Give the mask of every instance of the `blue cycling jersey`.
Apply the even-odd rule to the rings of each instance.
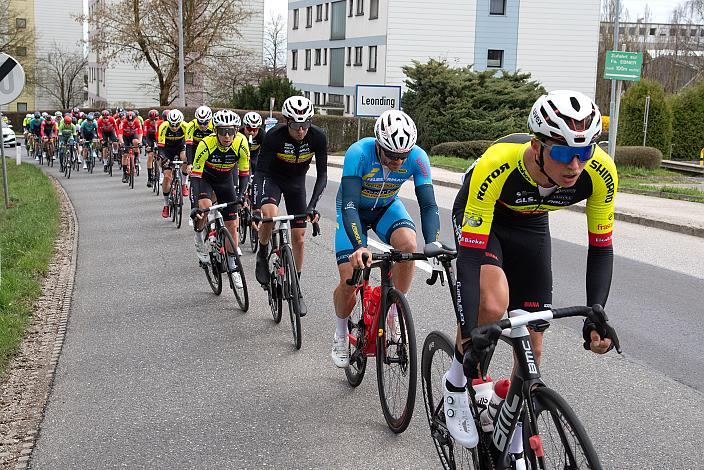
[[[81,136],[92,135],[97,137],[97,124],[94,120],[92,121],[84,120],[80,126],[80,130]]]

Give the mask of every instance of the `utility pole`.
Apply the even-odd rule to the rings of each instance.
[[[178,0],[178,23],[179,45],[179,102],[181,107],[185,107],[186,103],[185,96],[185,74],[184,51],[184,43],[183,20],[183,0]]]
[[[617,84],[618,80],[612,79],[611,89],[610,110],[609,136],[608,153],[613,157],[615,153],[618,116],[618,110],[616,102],[617,96]],[[616,0],[615,5],[616,10],[615,14],[613,36],[614,34],[613,51],[619,51],[619,29],[620,7],[620,0]]]

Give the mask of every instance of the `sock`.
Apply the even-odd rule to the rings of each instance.
[[[449,370],[447,374],[447,382],[455,388],[462,389],[466,387],[467,380],[464,374],[462,361],[463,359],[456,346],[455,349],[455,353],[453,356],[453,360]]]
[[[348,334],[348,319],[346,318],[342,319],[336,316],[336,330],[335,335],[339,338],[344,336]]]
[[[168,195],[164,195],[164,205],[167,206],[168,206],[169,202],[169,197]]]

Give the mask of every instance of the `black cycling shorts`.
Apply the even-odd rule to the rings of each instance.
[[[118,140],[116,133],[114,129],[113,129],[109,131],[102,131],[102,138],[101,140],[103,144],[105,144],[109,141],[113,142],[117,142]]]
[[[179,147],[163,147],[160,152],[163,157],[161,161],[162,165],[162,170],[170,170],[174,167],[171,162],[174,160],[181,160],[180,154],[183,149]]]
[[[296,175],[289,178],[277,177],[270,175],[264,176],[261,185],[260,192],[257,196],[257,208],[265,204],[274,204],[278,207],[282,194],[285,199],[287,215],[296,215],[305,214],[307,209],[305,181],[306,175]],[[306,228],[307,224],[306,219],[297,219],[291,221],[291,228]]]
[[[232,180],[229,175],[221,179],[211,179],[204,175],[196,184],[191,187],[197,186],[198,190],[197,200],[206,199],[214,200],[213,193],[219,203],[232,202],[237,200],[237,192],[232,184]],[[237,220],[237,206],[233,205],[226,208],[221,211],[224,221]]]

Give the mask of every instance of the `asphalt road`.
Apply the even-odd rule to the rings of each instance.
[[[337,275],[334,259],[334,198],[340,173],[331,168],[329,186],[321,203],[323,236],[307,240],[307,258],[302,283],[310,312],[303,320],[303,349],[294,351],[288,324],[274,325],[262,289],[250,286],[250,312],[236,311],[232,292],[213,295],[197,262],[188,225],[179,230],[159,216],[162,201],[145,188],[144,175],[134,190],[103,174],[74,174],[69,181],[58,175],[72,200],[79,219],[79,247],[77,276],[66,341],[31,465],[35,469],[156,468],[437,468],[439,463],[428,433],[420,389],[411,427],[399,436],[387,430],[379,404],[373,363],[360,387],[353,390],[328,358],[334,327],[331,298]],[[701,239],[623,223],[617,227],[617,255],[608,312],[619,330],[626,354],[597,356],[581,349],[581,334],[573,322],[557,322],[547,331],[542,371],[545,381],[569,401],[589,431],[606,469],[700,468],[704,438],[704,373],[700,300],[704,285],[701,263],[704,247]],[[577,304],[584,301],[585,229],[584,215],[562,211],[552,218],[555,305]],[[447,288],[425,286],[427,274],[418,269],[410,297],[419,345],[431,330],[452,331],[453,315]],[[455,191],[438,187],[445,240],[450,240],[447,211]],[[253,286],[254,256],[245,251],[248,279]],[[408,208],[417,215],[414,201],[406,200]],[[47,171],[58,176],[57,167]]]

